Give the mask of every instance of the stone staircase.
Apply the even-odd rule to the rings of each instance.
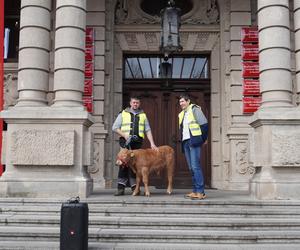
[[[247,194],[240,192],[229,192],[213,190],[209,190],[207,199],[200,201],[187,200],[183,198],[184,190],[175,190],[174,194],[170,196],[164,194],[164,190],[152,190],[152,197],[134,197],[128,195],[120,197],[111,196],[114,190],[100,190],[87,199],[82,201],[88,202],[89,208],[89,249],[209,249],[300,249],[300,201],[259,201],[251,199]],[[60,217],[61,199],[0,198],[0,249],[59,249]]]

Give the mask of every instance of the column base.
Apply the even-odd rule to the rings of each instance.
[[[92,152],[92,136],[88,129],[92,124],[90,115],[85,111],[70,109],[56,109],[47,107],[43,108],[25,108],[15,107],[14,109],[2,111],[1,115],[8,124],[4,142],[4,163],[6,166],[6,170],[0,179],[0,196],[5,197],[58,197],[67,199],[78,196],[84,198],[91,194],[93,189],[93,183],[87,169],[93,163]]]
[[[250,183],[250,190],[253,197],[264,200],[272,200],[276,199],[285,200],[300,200],[300,156],[299,152],[300,142],[300,110],[294,107],[292,108],[280,108],[262,109],[255,113],[253,121],[250,125],[254,128],[254,132],[251,152],[254,166],[256,171]]]
[[[262,200],[300,200],[300,168],[279,168],[275,167],[273,168],[263,167],[259,168],[254,178],[250,183],[250,188],[251,194],[254,198]]]
[[[93,183],[92,179],[88,178],[76,178],[56,179],[46,178],[43,180],[39,178],[37,180],[33,180],[33,178],[28,179],[16,178],[7,178],[6,179],[4,175],[0,180],[0,197],[18,197],[41,198],[50,198],[48,197],[69,199],[70,198],[79,196],[81,198],[85,198],[92,193],[93,189]]]

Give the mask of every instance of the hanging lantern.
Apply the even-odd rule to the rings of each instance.
[[[169,6],[165,8],[161,11],[161,42],[160,49],[161,51],[164,55],[164,60],[167,61],[171,53],[180,51],[182,50],[182,46],[180,45],[179,30],[181,23],[180,18],[180,14],[181,10],[180,9],[175,7],[175,5],[174,1],[169,1],[168,4]]]

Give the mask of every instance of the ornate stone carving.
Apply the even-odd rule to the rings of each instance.
[[[115,24],[151,24],[160,23],[160,16],[153,16],[146,13],[140,8],[141,0],[117,0],[115,8]],[[192,0],[193,4],[193,7],[191,11],[181,17],[182,24],[214,24],[219,23],[219,12],[216,0]]]
[[[252,175],[255,173],[255,168],[249,166],[247,150],[246,142],[242,142],[240,141],[236,143],[236,164],[238,172],[239,173],[243,175],[249,174]]]
[[[276,130],[272,135],[272,152],[273,164],[276,166],[300,166],[300,156],[299,152],[300,144],[300,132],[295,129],[290,129],[290,133],[283,131]]]
[[[101,163],[100,162],[100,157],[103,155],[100,155],[100,142],[99,140],[95,140],[93,146],[94,144],[94,155],[93,159],[94,159],[93,165],[88,167],[88,171],[90,174],[94,174],[98,172],[99,172],[99,167]]]
[[[148,48],[149,51],[159,51],[160,36],[160,32],[119,32],[116,36],[118,43],[123,50],[141,51],[145,48]],[[181,32],[180,37],[181,44],[183,48],[183,51],[193,51],[198,50],[196,51],[207,50],[212,50],[218,40],[219,35],[218,32]]]
[[[17,83],[17,75],[15,74],[9,73],[4,76],[4,109],[6,109],[10,106],[14,106],[16,103],[18,98]]]
[[[23,130],[14,131],[11,136],[11,163],[14,165],[47,166],[70,166],[74,165],[75,132],[73,131],[47,130],[25,129],[21,129]]]

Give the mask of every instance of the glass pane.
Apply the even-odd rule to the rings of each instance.
[[[143,77],[146,78],[152,78],[151,68],[150,66],[149,59],[147,58],[139,58],[141,68],[142,68]]]
[[[180,78],[182,66],[183,60],[183,58],[174,58],[173,63],[173,71],[172,78]]]
[[[139,65],[137,58],[128,58],[127,60],[133,76],[133,78],[142,78],[142,75]]]
[[[130,79],[134,77],[133,76],[130,69],[128,62],[128,59],[125,59],[125,77],[126,79]]]
[[[152,70],[153,70],[153,77],[155,78],[159,78],[159,72],[160,58],[156,57],[157,58],[150,58]]]
[[[184,63],[182,75],[182,78],[190,78],[191,72],[193,66],[194,58],[185,58]]]
[[[193,72],[192,73],[191,78],[199,78],[201,77],[201,73],[204,73],[201,71],[205,71],[203,69],[205,65],[206,59],[207,58],[197,58],[196,61]]]

